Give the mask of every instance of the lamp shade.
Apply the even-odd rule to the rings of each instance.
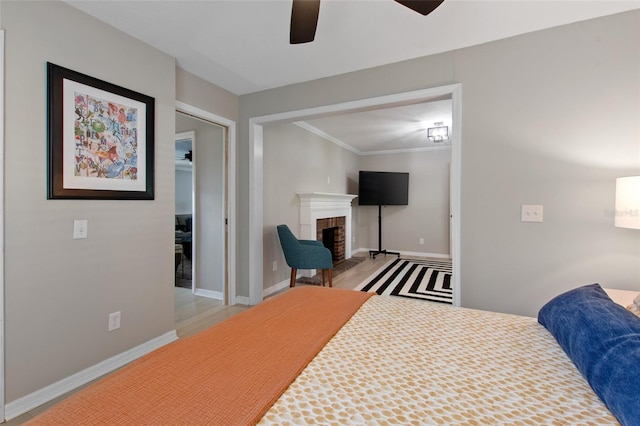
[[[630,177],[622,177],[616,179],[615,223],[616,227],[640,229],[640,176],[632,176]]]

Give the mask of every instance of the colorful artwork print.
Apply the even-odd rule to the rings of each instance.
[[[47,199],[85,199],[154,200],[154,143],[155,99],[144,94],[47,62],[47,156],[48,164]]]
[[[75,117],[74,121],[75,153],[74,176],[102,179],[138,180],[138,116],[140,112],[137,108],[120,104],[93,96],[75,91],[74,96],[74,103]]]

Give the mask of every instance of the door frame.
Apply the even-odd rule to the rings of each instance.
[[[226,207],[224,211],[225,219],[226,223],[225,228],[227,250],[224,250],[226,259],[225,266],[225,276],[223,290],[223,299],[225,304],[232,305],[236,304],[236,295],[237,291],[236,276],[236,181],[236,122],[226,118],[176,100],[176,112],[188,115],[197,119],[201,119],[223,127],[225,131],[224,136],[225,150],[227,157],[223,167],[224,185],[226,196]]]
[[[1,199],[0,212],[0,241],[2,241],[0,248],[0,420],[5,421],[5,341],[4,324],[5,320],[4,299],[4,290],[5,286],[4,279],[4,258],[5,254],[4,239],[4,210],[5,206],[4,191],[4,144],[4,89],[5,85],[4,70],[4,41],[5,37],[4,30],[0,28],[0,201]]]
[[[461,274],[460,270],[461,258],[461,217],[461,163],[462,141],[462,85],[458,83],[443,86],[322,106],[249,118],[249,254],[249,294],[248,303],[253,306],[263,300],[263,166],[263,129],[265,125],[305,120],[323,116],[357,111],[364,108],[381,108],[395,106],[404,102],[425,102],[444,96],[452,96],[452,109],[451,198],[451,240],[453,306],[460,306],[461,298]]]

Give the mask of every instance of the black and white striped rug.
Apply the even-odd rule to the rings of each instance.
[[[452,272],[451,261],[447,259],[435,260],[399,259],[384,266],[362,283],[357,286],[355,290],[370,292],[375,292],[381,295],[391,295],[451,304],[452,298],[451,278]]]

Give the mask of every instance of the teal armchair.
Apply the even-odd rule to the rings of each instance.
[[[322,281],[323,287],[325,282],[325,272],[328,272],[328,277],[329,287],[332,287],[332,272],[333,264],[331,252],[320,241],[310,240],[298,240],[289,229],[287,225],[278,225],[277,230],[279,238],[287,264],[291,268],[290,287],[295,287],[297,269],[322,269]]]

